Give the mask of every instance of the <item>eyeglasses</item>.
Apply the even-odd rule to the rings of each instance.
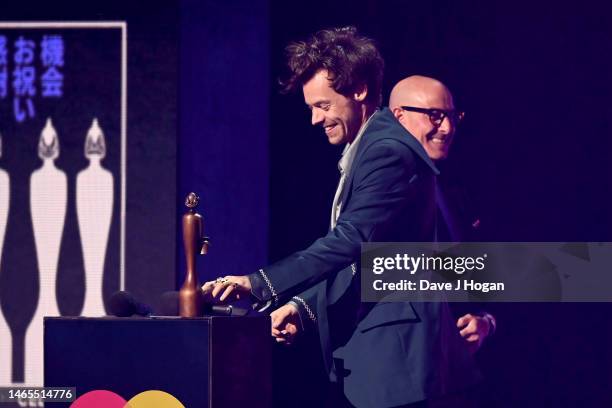
[[[424,108],[405,106],[400,106],[403,110],[427,114],[429,119],[433,126],[438,127],[442,124],[445,118],[448,117],[451,122],[455,125],[458,125],[463,120],[465,113],[461,111],[453,110],[434,109]]]

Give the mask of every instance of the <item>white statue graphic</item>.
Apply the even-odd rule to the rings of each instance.
[[[84,153],[89,162],[89,166],[78,174],[77,178],[76,195],[77,213],[85,266],[85,298],[82,316],[99,316],[105,314],[103,299],[103,273],[113,206],[113,178],[112,173],[101,166],[101,161],[106,155],[106,146],[103,131],[99,126],[98,121],[94,118],[86,138]]]
[[[59,254],[67,207],[67,179],[65,174],[55,166],[54,162],[60,154],[59,140],[50,118],[48,118],[40,138],[38,146],[38,156],[43,162],[42,166],[32,173],[30,181],[30,205],[39,272],[40,290],[37,307],[26,333],[25,352],[25,384],[33,386],[43,386],[43,316],[60,316],[56,298],[56,279]]]
[[[5,320],[2,310],[0,308],[0,386],[6,386],[12,384],[12,335],[10,329]],[[6,230],[10,199],[10,180],[7,172],[0,168],[0,268],[2,264],[2,258],[4,239]],[[2,136],[0,133],[0,159],[2,156]]]

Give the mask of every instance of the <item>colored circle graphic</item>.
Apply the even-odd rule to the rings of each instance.
[[[180,401],[170,394],[159,390],[149,390],[138,394],[129,400],[125,407],[128,408],[185,408],[183,404]]]
[[[96,390],[85,393],[81,396],[70,405],[70,408],[126,408],[130,406],[126,404],[125,399],[113,392],[105,390]]]

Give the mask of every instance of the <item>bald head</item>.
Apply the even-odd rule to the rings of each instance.
[[[447,116],[438,125],[434,124],[427,113],[404,110],[402,106],[406,107],[428,109],[435,109],[446,112],[455,110],[452,95],[448,89],[442,82],[428,77],[415,75],[406,78],[398,82],[392,90],[389,101],[389,107],[402,126],[423,145],[424,149],[432,160],[438,160],[446,158],[455,132],[456,123]]]
[[[447,105],[453,106],[452,95],[446,86],[441,82],[433,78],[415,75],[406,78],[398,82],[391,91],[389,102],[389,108],[392,110],[397,107],[404,106],[434,107],[426,105],[434,98],[437,102],[441,101]]]

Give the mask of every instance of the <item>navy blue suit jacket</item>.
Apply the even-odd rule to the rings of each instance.
[[[433,239],[435,211],[434,194],[434,180],[437,170],[418,141],[401,126],[388,109],[375,113],[362,137],[341,196],[342,208],[336,227],[309,247],[267,267],[252,275],[253,293],[260,303],[271,301],[275,307],[283,304],[292,296],[303,292],[298,300],[303,317],[315,323],[320,336],[324,360],[332,378],[343,386],[346,398],[357,407],[380,407],[406,404],[453,391],[475,381],[475,368],[445,303],[361,303],[360,298],[360,277],[358,261],[362,242],[429,241]]]

